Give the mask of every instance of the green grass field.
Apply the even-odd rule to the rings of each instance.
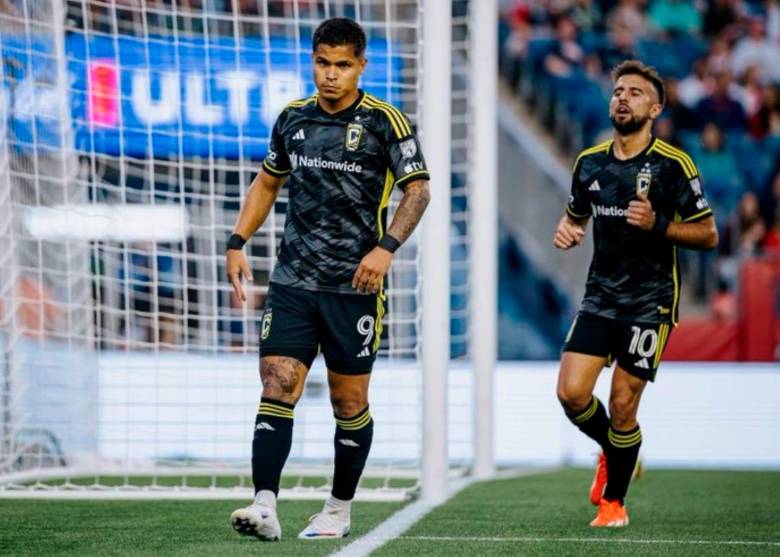
[[[587,500],[587,491],[593,474],[588,470],[566,470],[552,473],[478,484],[466,489],[446,505],[435,510],[406,533],[403,539],[390,542],[374,554],[379,556],[414,555],[548,555],[587,556],[618,555],[622,556],[667,555],[780,555],[780,473],[750,472],[650,471],[632,485],[627,505],[631,522],[627,529],[592,529],[588,525],[596,510]],[[659,543],[659,541],[750,541],[773,542],[779,545],[734,545]]]
[[[780,555],[780,473],[754,472],[649,471],[642,479],[633,483],[628,505],[632,525],[619,530],[594,530],[587,526],[595,511],[585,497],[592,473],[582,470],[562,471],[476,484],[424,518],[399,539],[390,541],[374,554],[381,556],[410,555],[573,555],[729,555]],[[352,540],[300,541],[294,538],[309,516],[321,508],[319,502],[280,502],[280,514],[285,537],[281,543],[263,543],[237,536],[229,526],[229,513],[240,504],[233,501],[81,501],[0,499],[0,553],[18,555],[232,555],[255,554],[292,555],[326,555]],[[356,503],[353,515],[353,538],[362,535],[402,506],[398,504]],[[755,545],[723,542],[763,542]]]

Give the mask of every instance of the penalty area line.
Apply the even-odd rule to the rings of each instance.
[[[652,539],[608,538],[584,538],[562,537],[494,537],[420,536],[398,536],[399,540],[457,542],[467,541],[472,542],[519,543],[525,542],[536,543],[556,542],[561,543],[602,543],[631,544],[710,545],[734,545],[780,547],[780,542],[741,540],[686,540]]]

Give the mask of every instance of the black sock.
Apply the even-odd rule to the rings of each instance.
[[[607,483],[603,497],[608,500],[619,500],[622,504],[628,489],[632,474],[635,468],[642,440],[641,430],[638,425],[633,429],[626,432],[621,432],[610,427],[608,435],[608,443],[606,452],[607,462]]]
[[[336,416],[336,430],[334,438],[335,456],[335,466],[333,482],[332,495],[341,500],[352,500],[371,447],[374,423],[367,407],[355,416],[350,418],[340,418]]]
[[[269,490],[278,495],[281,472],[291,449],[293,426],[293,413],[294,405],[266,398],[261,398],[255,423],[255,428],[252,449],[252,472],[255,494],[261,490]]]
[[[593,396],[591,401],[585,409],[577,413],[565,408],[565,412],[570,421],[579,428],[582,432],[595,441],[606,451],[608,443],[608,433],[610,426],[610,422],[605,408],[601,402],[597,397]]]

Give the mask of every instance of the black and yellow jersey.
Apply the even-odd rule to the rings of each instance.
[[[405,187],[411,181],[430,178],[418,139],[407,117],[395,107],[361,91],[357,100],[345,110],[331,115],[320,108],[315,96],[290,103],[279,116],[274,126],[263,168],[265,172],[277,177],[289,175],[289,198],[283,237],[271,282],[317,291],[355,293],[351,280],[362,257],[376,246],[386,227],[386,213],[393,186]]]
[[[608,318],[652,323],[677,322],[680,285],[676,246],[655,234],[640,229],[627,223],[627,211],[630,201],[637,199],[639,191],[646,192],[654,211],[664,214],[670,221],[693,222],[711,216],[712,212],[705,197],[697,168],[691,158],[684,152],[658,139],[652,139],[647,147],[638,155],[628,160],[618,160],[613,154],[611,140],[587,149],[580,154],[574,166],[571,193],[566,211],[575,218],[593,217],[594,250],[581,311]]]

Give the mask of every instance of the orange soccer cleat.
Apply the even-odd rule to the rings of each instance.
[[[589,498],[591,503],[596,506],[600,504],[607,482],[607,468],[606,457],[604,453],[600,453],[598,459],[594,477],[589,493]]]
[[[599,505],[598,513],[595,519],[589,523],[591,527],[626,527],[629,523],[629,519],[626,508],[618,501],[609,501],[603,498]]]

